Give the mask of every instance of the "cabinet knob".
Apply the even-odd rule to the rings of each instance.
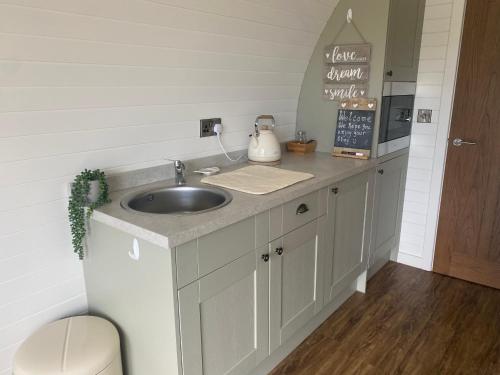
[[[384,173],[384,169],[378,169],[377,172],[381,175],[385,174]]]
[[[282,255],[283,253],[283,248],[281,247],[277,247],[279,248],[276,248],[275,252],[279,255]]]
[[[394,76],[393,75],[393,71],[391,70],[390,70],[386,72],[386,75],[390,77]]]
[[[297,215],[303,214],[309,211],[309,209],[307,205],[303,203],[299,205],[296,211],[296,215]]]
[[[338,187],[335,187],[331,189],[331,192],[335,194],[338,194],[339,191]]]
[[[270,257],[269,254],[263,254],[261,258],[262,258],[264,262],[268,262]]]

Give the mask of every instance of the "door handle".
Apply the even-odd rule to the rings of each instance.
[[[452,142],[453,146],[458,147],[462,146],[463,145],[476,145],[476,142],[473,142],[465,141],[459,138],[454,138]]]
[[[277,247],[275,251],[278,255],[282,255],[283,253],[283,247],[279,247],[278,248]]]
[[[264,262],[268,262],[270,258],[269,254],[263,254],[261,257]]]
[[[303,214],[309,211],[309,209],[307,205],[303,203],[299,205],[296,211],[296,215],[297,215]]]

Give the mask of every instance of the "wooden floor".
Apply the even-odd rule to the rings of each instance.
[[[369,281],[366,295],[356,293],[272,372],[272,375],[288,375],[379,374],[500,374],[500,291],[390,262]]]

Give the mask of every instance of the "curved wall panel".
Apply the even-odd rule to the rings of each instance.
[[[318,150],[328,152],[332,151],[337,118],[338,103],[326,101],[322,98],[323,83],[322,76],[324,72],[323,55],[324,48],[333,42],[340,30],[346,18],[347,11],[350,7],[353,11],[353,17],[356,25],[363,35],[366,41],[372,44],[372,52],[369,85],[369,96],[377,98],[379,103],[382,95],[385,52],[389,7],[390,0],[367,1],[363,0],[341,0],[327,23],[315,48],[305,74],[298,103],[297,128],[307,131],[308,137],[316,139],[318,143]],[[352,26],[346,26],[337,38],[336,43],[362,43],[363,41]],[[374,132],[372,149],[376,150],[378,134],[379,112],[377,111],[377,121]]]
[[[11,360],[20,342],[42,324],[62,316],[87,310],[81,267],[72,252],[66,216],[66,185],[83,168],[100,168],[110,172],[164,163],[164,157],[185,159],[220,153],[215,139],[199,138],[199,118],[222,117],[225,125],[224,142],[229,150],[247,148],[248,134],[257,114],[272,113],[276,115],[279,135],[283,141],[292,136],[295,130],[297,104],[304,73],[317,40],[338,0],[66,0],[5,0],[0,3],[0,341],[0,375],[10,374]]]

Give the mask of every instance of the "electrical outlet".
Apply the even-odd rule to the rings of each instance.
[[[200,122],[200,138],[203,137],[208,137],[216,135],[214,131],[214,127],[216,123],[221,123],[221,118],[213,118],[209,119],[201,119]]]
[[[431,123],[432,121],[432,110],[430,109],[418,109],[417,116],[417,123]]]

